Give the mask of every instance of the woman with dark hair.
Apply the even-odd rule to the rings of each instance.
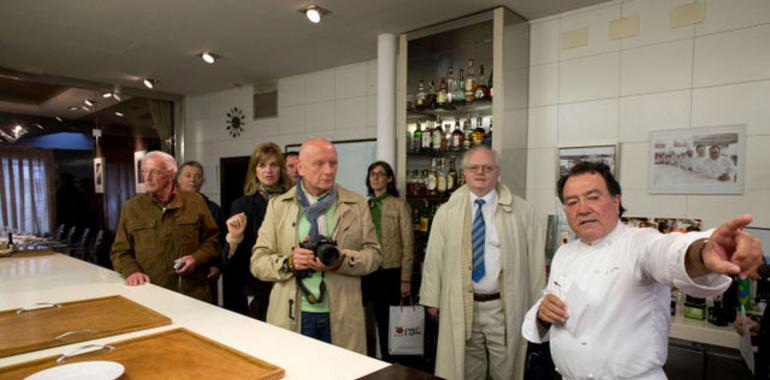
[[[227,221],[227,245],[223,248],[225,265],[224,272],[223,300],[224,308],[265,321],[267,309],[272,283],[260,281],[253,276],[249,269],[252,249],[257,239],[257,234],[265,215],[267,204],[272,197],[283,193],[292,187],[292,182],[287,172],[283,156],[279,147],[273,143],[264,143],[256,146],[251,156],[245,180],[244,196],[233,201],[231,208],[231,216]],[[250,304],[248,301],[248,296],[254,296]]]
[[[369,206],[377,237],[382,247],[381,251],[383,260],[381,268],[365,277],[362,284],[364,303],[371,302],[379,336],[382,359],[386,361],[393,361],[388,351],[389,305],[398,305],[402,297],[410,296],[411,288],[411,281],[413,262],[413,227],[410,206],[399,196],[392,167],[384,161],[376,161],[368,167],[366,183],[369,197]]]

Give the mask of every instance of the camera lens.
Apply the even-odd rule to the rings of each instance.
[[[319,244],[315,253],[321,262],[326,266],[330,266],[334,264],[338,261],[340,255],[339,251],[335,245],[331,244],[326,244],[323,243]]]

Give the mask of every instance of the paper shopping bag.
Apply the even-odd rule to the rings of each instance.
[[[403,306],[391,306],[389,310],[389,321],[388,350],[390,355],[422,355],[424,352],[424,335],[425,321],[424,308],[421,306],[407,305]]]

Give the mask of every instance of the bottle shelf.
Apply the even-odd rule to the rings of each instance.
[[[453,117],[463,117],[469,114],[477,114],[481,116],[488,116],[492,115],[492,98],[485,98],[474,101],[470,103],[451,105],[433,108],[407,108],[407,119],[411,121],[422,118],[440,116],[444,117],[448,116]]]
[[[433,151],[408,151],[407,154],[408,157],[415,157],[413,158],[422,157],[430,158],[437,157],[446,157],[450,156],[455,155],[459,157],[470,149],[462,149],[460,150],[455,150]]]
[[[447,201],[451,195],[451,193],[445,193],[447,194],[431,195],[415,195],[411,194],[407,195],[407,200],[417,200],[440,201]]]

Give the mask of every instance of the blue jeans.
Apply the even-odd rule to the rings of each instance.
[[[331,333],[329,313],[301,312],[301,334],[310,337],[329,343],[331,343]]]

